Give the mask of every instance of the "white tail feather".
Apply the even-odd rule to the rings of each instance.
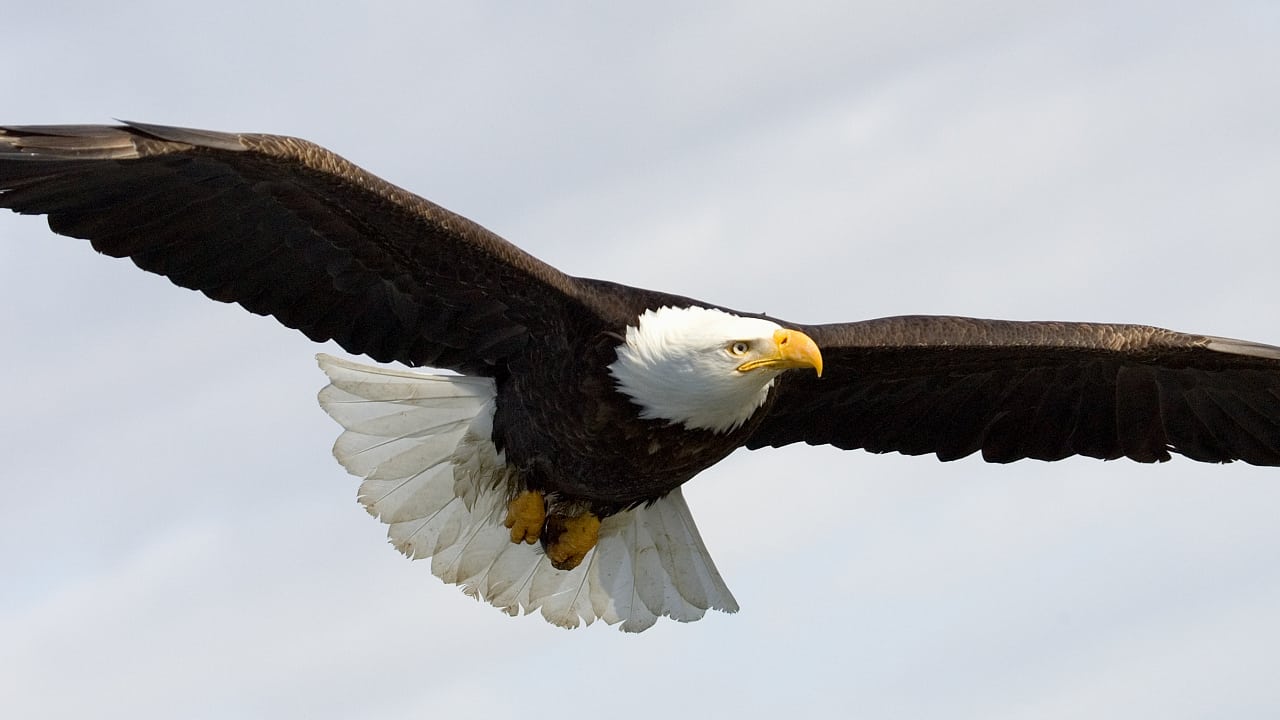
[[[363,365],[321,354],[316,358],[331,382],[319,394],[320,405],[345,429],[333,448],[336,459],[351,473],[363,478],[358,498],[368,511],[389,525],[390,543],[412,559],[431,557],[431,569],[440,579],[513,615],[538,610],[549,623],[571,628],[600,619],[634,633],[645,629],[663,615],[682,622],[700,619],[709,607],[732,613],[739,608],[713,564],[679,489],[653,503],[603,519],[598,544],[577,568],[566,572],[554,568],[538,546],[512,543],[503,522],[510,481],[504,459],[491,442],[495,387],[491,379],[426,374]]]

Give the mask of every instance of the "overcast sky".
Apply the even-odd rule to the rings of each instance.
[[[638,637],[601,625],[571,633],[474,602],[393,550],[328,451],[339,430],[317,406],[316,346],[297,333],[92,252],[86,243],[52,235],[42,220],[0,214],[0,457],[0,714],[12,718],[501,717],[587,713],[617,718],[666,716],[941,718],[1274,717],[1280,705],[1280,471],[1175,460],[1162,466],[1076,461],[996,466],[800,447],[735,455],[685,486],[704,538],[743,610],[685,625],[664,621]],[[111,118],[303,136],[490,228],[565,271],[686,294],[803,323],[910,313],[1132,322],[1280,343],[1280,4],[1273,2],[923,2],[546,4],[378,3],[332,11],[310,3],[229,2],[33,2],[5,15],[0,123],[108,122]]]

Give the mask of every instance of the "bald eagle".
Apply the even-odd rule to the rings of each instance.
[[[381,180],[317,145],[291,137],[225,133],[131,123],[120,126],[33,126],[0,128],[0,205],[21,213],[47,215],[50,228],[219,301],[232,303],[379,362],[447,369],[458,374],[430,374],[317,356],[329,379],[319,403],[344,429],[333,450],[340,464],[362,479],[358,499],[389,528],[390,542],[411,558],[429,557],[433,574],[512,614],[537,610],[551,623],[572,628],[597,619],[641,631],[663,616],[691,622],[712,608],[733,613],[738,606],[713,563],[681,494],[681,485],[736,449],[803,443],[956,459],[978,452],[990,462],[1082,456],[1156,463],[1177,453],[1198,461],[1280,465],[1280,347],[1143,326],[911,316],[826,325],[806,325],[722,308],[696,299],[563,274],[467,219]]]

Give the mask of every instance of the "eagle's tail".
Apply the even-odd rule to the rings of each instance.
[[[603,519],[598,544],[574,570],[555,570],[537,545],[513,544],[502,522],[510,485],[509,470],[491,440],[495,387],[491,379],[427,374],[362,365],[321,354],[316,358],[332,383],[319,392],[320,405],[345,429],[333,448],[336,459],[351,473],[364,478],[358,497],[369,511],[388,525],[390,542],[411,558],[431,557],[432,573],[513,615],[538,609],[547,621],[566,628],[600,619],[634,633],[651,626],[660,615],[687,622],[701,618],[708,607],[734,613],[738,607],[715,567],[678,489],[653,503]]]

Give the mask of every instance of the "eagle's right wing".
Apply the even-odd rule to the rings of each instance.
[[[130,123],[124,126],[41,126],[0,128],[0,205],[26,214],[46,214],[54,232],[90,240],[99,252],[132,259],[138,266],[221,301],[237,302],[254,313],[273,316],[317,341],[333,339],[348,351],[376,358],[485,374],[523,344],[530,329],[551,330],[559,313],[571,309],[578,281],[533,258],[481,226],[384,181],[319,146],[292,137],[234,134]]]

